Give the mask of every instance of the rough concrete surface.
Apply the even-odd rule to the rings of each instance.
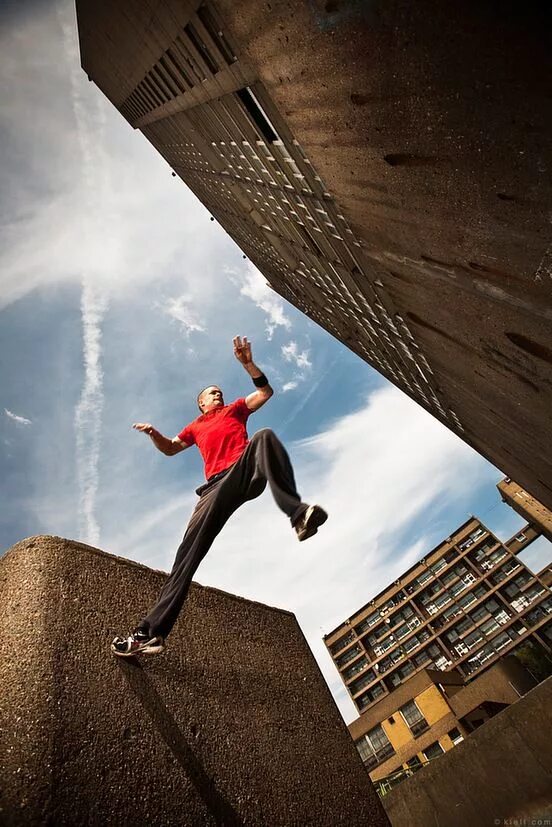
[[[552,720],[552,678],[548,678],[519,700],[487,722],[460,744],[393,789],[382,799],[393,827],[427,827],[432,824],[441,827],[488,827],[500,824],[550,824],[552,819],[552,740],[550,736]]]
[[[551,69],[551,6],[538,0],[517,3],[482,0],[458,3],[370,0],[217,0],[221,15],[288,125],[364,246],[368,277],[379,281],[389,303],[403,316],[430,363],[440,395],[457,414],[464,430],[458,435],[552,509],[552,473],[549,416],[552,400],[552,310],[551,145],[552,110],[548,85]]]
[[[389,822],[293,614],[194,584],[185,609],[171,636],[166,653],[140,662],[114,659],[108,646],[115,633],[125,632],[153,601],[166,575],[75,542],[53,537],[35,537],[18,543],[0,560],[0,594],[4,611],[0,647],[0,705],[1,825],[10,825],[221,825],[350,825],[382,827]]]

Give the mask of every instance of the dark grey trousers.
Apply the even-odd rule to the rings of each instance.
[[[243,454],[222,477],[200,487],[197,492],[200,497],[178,550],[172,570],[153,609],[137,626],[154,636],[158,635],[166,638],[176,621],[187,594],[194,574],[218,534],[234,511],[247,501],[260,496],[268,483],[277,505],[290,519],[293,527],[308,507],[301,501],[296,489],[293,471],[289,457],[284,447],[271,429],[262,429],[252,437]]]

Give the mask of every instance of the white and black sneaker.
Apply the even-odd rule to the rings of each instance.
[[[130,657],[143,654],[156,654],[162,652],[165,647],[163,638],[159,636],[153,636],[141,629],[135,629],[127,638],[115,637],[111,645],[111,650],[114,655],[121,657]]]
[[[299,541],[304,541],[317,533],[318,529],[328,518],[328,514],[319,505],[310,505],[296,524],[295,528]]]

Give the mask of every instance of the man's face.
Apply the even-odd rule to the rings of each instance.
[[[221,389],[216,386],[210,386],[202,392],[200,399],[201,412],[206,413],[211,410],[224,406],[223,395]]]

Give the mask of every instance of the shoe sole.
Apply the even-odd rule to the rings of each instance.
[[[112,654],[118,657],[133,657],[137,656],[142,655],[158,654],[164,651],[165,647],[163,646],[145,647],[141,649],[128,652],[121,652],[117,650],[111,645],[111,650]]]
[[[298,534],[299,541],[302,542],[316,534],[319,527],[325,523],[329,515],[319,506],[314,506],[306,525],[304,532],[300,535]]]

